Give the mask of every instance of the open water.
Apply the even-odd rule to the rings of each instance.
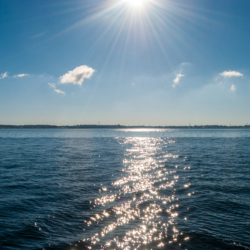
[[[150,129],[118,130],[77,130],[0,130],[0,250],[23,249],[27,250],[40,249],[48,250],[55,249],[69,250],[92,249],[123,249],[127,250],[174,249],[250,249],[250,130],[154,130]]]

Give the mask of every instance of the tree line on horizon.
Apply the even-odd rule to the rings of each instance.
[[[183,128],[188,129],[205,129],[205,128],[209,129],[214,128],[214,129],[227,128],[250,128],[250,125],[241,125],[237,126],[217,125],[196,125],[190,126],[192,125],[178,126],[147,126],[143,125],[133,126],[127,126],[118,124],[116,125],[90,125],[84,124],[86,125],[64,125],[60,126],[54,125],[0,125],[0,129],[73,129],[88,128],[111,129],[116,128],[123,129],[130,128],[128,129],[135,128],[148,128],[169,129],[179,129]]]

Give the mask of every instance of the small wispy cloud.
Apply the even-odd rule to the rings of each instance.
[[[53,83],[48,83],[48,84],[51,88],[55,88],[57,86]]]
[[[236,89],[235,85],[232,85],[230,89],[233,93],[234,91],[235,93]]]
[[[184,62],[180,64],[182,65],[180,66],[189,65],[191,64],[188,62]]]
[[[181,72],[178,74],[177,74],[175,79],[173,80],[174,84],[171,86],[174,87],[179,84],[181,78],[185,76],[186,75],[181,74]]]
[[[56,93],[65,95],[65,92],[58,89],[56,89],[56,84],[52,83],[48,83],[48,85],[52,88],[53,88]]]
[[[88,79],[91,78],[95,71],[95,70],[90,67],[86,65],[82,65],[67,73],[60,77],[60,83],[63,84],[71,83],[75,85],[79,85],[81,86],[84,81],[84,79]]]
[[[54,90],[56,93],[65,95],[65,92],[58,89],[54,89]]]
[[[3,72],[0,76],[0,79],[4,79],[4,78],[8,77],[8,73],[6,71],[4,74]]]
[[[27,76],[29,76],[29,74],[19,74],[12,76],[15,78],[21,78]]]
[[[40,33],[35,35],[29,38],[32,39],[38,38],[43,36],[46,32],[42,32]]]
[[[232,70],[228,71],[225,71],[221,73],[220,72],[220,76],[222,76],[226,78],[227,77],[241,77],[244,75],[242,73],[235,71],[230,71]]]

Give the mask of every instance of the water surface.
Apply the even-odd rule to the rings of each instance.
[[[140,249],[250,249],[250,159],[250,130],[244,130],[104,130],[84,130],[0,130],[0,249],[9,249]]]

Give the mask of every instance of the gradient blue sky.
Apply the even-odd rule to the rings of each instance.
[[[250,123],[250,34],[249,30],[250,16],[250,0],[164,0],[147,0],[142,8],[134,8],[125,0],[38,0],[0,0],[0,124],[48,124],[63,125],[86,124],[113,124],[136,125],[200,125],[208,124],[243,125]]]

